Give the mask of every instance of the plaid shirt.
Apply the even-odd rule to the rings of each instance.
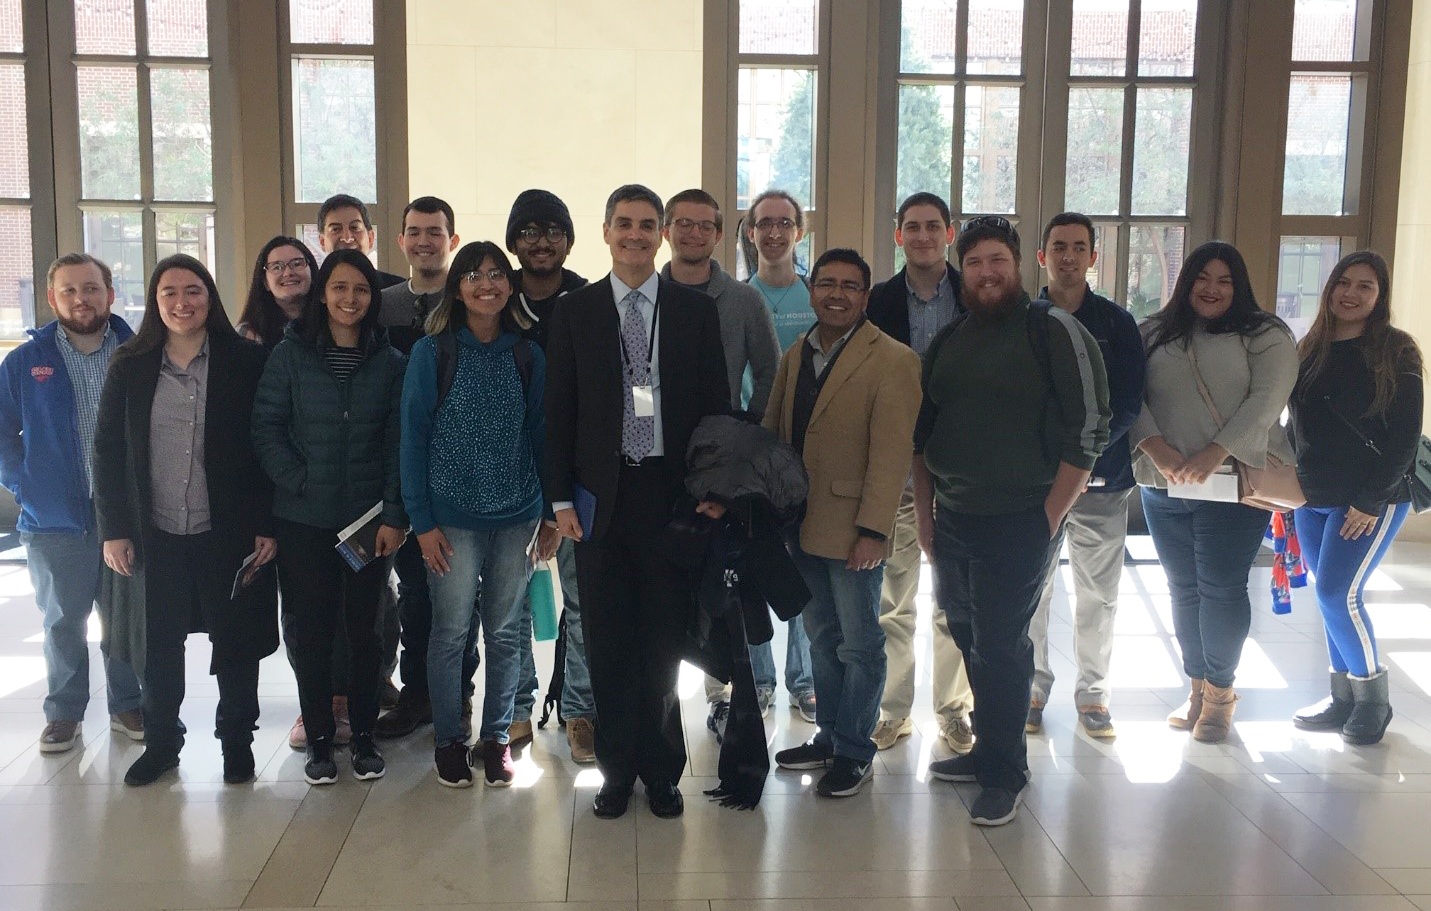
[[[94,352],[87,354],[80,352],[71,344],[63,327],[59,327],[56,333],[56,341],[70,379],[76,411],[76,418],[83,465],[92,496],[93,488],[92,460],[97,414],[104,382],[110,360],[121,342],[107,322],[101,344]]]

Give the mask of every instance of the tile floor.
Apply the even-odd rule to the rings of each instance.
[[[128,789],[118,782],[140,748],[108,732],[98,670],[82,748],[54,757],[36,751],[44,688],[39,619],[24,566],[0,564],[0,909],[468,908],[495,911],[1081,911],[1406,911],[1431,907],[1431,697],[1431,546],[1398,545],[1368,594],[1394,680],[1395,720],[1382,746],[1351,750],[1335,736],[1299,733],[1286,721],[1291,711],[1324,695],[1325,663],[1316,608],[1302,591],[1291,616],[1276,617],[1266,608],[1267,569],[1255,569],[1253,634],[1240,672],[1236,739],[1222,746],[1199,745],[1165,727],[1162,717],[1183,698],[1164,580],[1156,565],[1126,570],[1115,657],[1117,742],[1105,746],[1079,735],[1069,694],[1073,673],[1067,602],[1060,585],[1051,632],[1060,683],[1046,715],[1047,733],[1029,741],[1034,783],[1016,823],[986,831],[967,824],[968,789],[929,781],[924,766],[943,753],[932,737],[925,637],[915,734],[879,757],[874,787],[846,802],[816,799],[806,775],[774,772],[759,810],[742,814],[698,799],[715,775],[716,747],[705,729],[699,674],[682,676],[690,760],[683,820],[652,818],[640,797],[620,821],[597,821],[589,808],[599,775],[570,763],[560,733],[541,730],[513,789],[450,791],[434,783],[427,731],[387,747],[388,776],[365,784],[344,775],[335,787],[310,789],[301,779],[302,758],[284,743],[298,704],[294,681],[281,653],[263,663],[258,781],[241,787],[223,786],[218,742],[207,737],[216,699],[202,639],[192,638],[186,720],[192,733],[180,770],[149,789]],[[778,749],[814,732],[783,704],[774,714],[769,739]],[[538,651],[544,679],[551,657],[549,644]]]

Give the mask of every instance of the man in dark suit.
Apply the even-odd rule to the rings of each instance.
[[[730,411],[717,309],[710,297],[660,277],[654,268],[664,208],[659,197],[645,186],[625,185],[613,192],[607,202],[602,235],[613,253],[611,274],[559,299],[552,316],[547,349],[545,491],[562,535],[576,540],[578,578],[583,597],[583,621],[598,719],[594,751],[605,782],[594,800],[595,814],[608,819],[624,815],[635,780],[642,779],[654,815],[679,817],[684,805],[677,785],[686,759],[676,687],[690,597],[678,571],[658,554],[658,542],[681,495],[688,439],[701,418]],[[596,504],[584,529],[575,504],[589,493]]]

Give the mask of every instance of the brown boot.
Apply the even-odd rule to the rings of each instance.
[[[1202,712],[1205,681],[1200,678],[1191,678],[1188,698],[1181,706],[1167,717],[1168,725],[1177,730],[1191,730],[1196,723]]]
[[[1199,742],[1210,743],[1220,743],[1226,739],[1230,729],[1236,702],[1238,698],[1232,687],[1221,688],[1206,682],[1203,691],[1203,705],[1202,710],[1193,729],[1193,738]]]

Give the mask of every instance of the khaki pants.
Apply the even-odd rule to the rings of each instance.
[[[886,563],[881,594],[880,624],[884,631],[887,671],[880,718],[887,720],[911,717],[915,689],[915,656],[916,600],[923,556],[919,548],[912,490],[906,488],[897,511],[892,554]],[[973,697],[967,677],[962,654],[951,636],[945,612],[936,606],[933,611],[933,708],[941,728],[954,719],[968,716],[973,707]]]

